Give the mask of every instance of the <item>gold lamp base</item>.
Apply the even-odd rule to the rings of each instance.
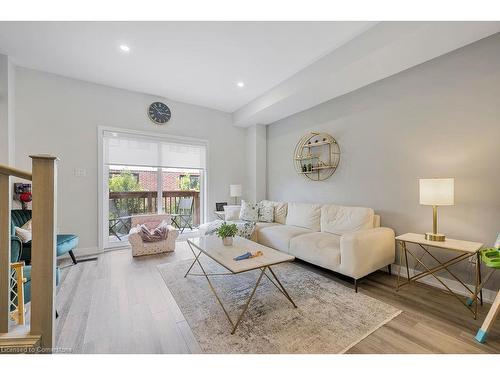
[[[431,241],[436,241],[441,242],[445,241],[445,236],[444,234],[434,233],[427,232],[426,234],[425,232],[425,239]]]

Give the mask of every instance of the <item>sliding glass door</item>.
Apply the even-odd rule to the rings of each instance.
[[[136,133],[109,131],[103,131],[102,184],[103,188],[102,207],[102,243],[104,248],[128,245],[127,237],[132,225],[134,216],[164,213],[172,214],[173,218],[172,224],[177,225],[184,231],[194,231],[202,220],[204,213],[204,182],[206,178],[206,143],[174,140],[167,138],[158,138]],[[176,215],[182,211],[183,221],[175,220]]]

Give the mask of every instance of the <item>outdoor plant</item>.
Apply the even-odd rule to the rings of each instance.
[[[227,224],[225,221],[216,231],[217,236],[223,239],[229,237],[234,237],[237,233],[237,228],[236,224],[232,223],[233,224]]]

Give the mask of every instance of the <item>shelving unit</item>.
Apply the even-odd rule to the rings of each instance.
[[[302,175],[311,180],[317,181],[321,181],[331,177],[337,168],[340,161],[340,147],[334,138],[327,133],[313,132],[303,136],[297,144],[294,153],[294,162],[297,173]]]

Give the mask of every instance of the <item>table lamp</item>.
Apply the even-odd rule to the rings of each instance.
[[[233,184],[235,185],[230,185],[230,196],[235,198],[235,204],[237,204],[237,198],[242,196],[242,185],[238,184]]]
[[[437,232],[437,206],[454,205],[454,178],[434,178],[430,179],[419,179],[420,201],[420,205],[429,205],[433,206],[433,229],[432,233],[429,232],[425,234],[425,239],[433,241],[445,241],[445,235]]]

